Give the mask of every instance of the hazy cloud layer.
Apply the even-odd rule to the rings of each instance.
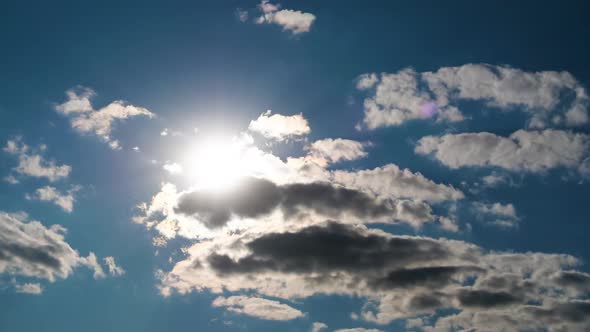
[[[409,67],[396,73],[372,73],[361,75],[357,83],[357,88],[362,91],[367,91],[368,95],[364,102],[365,114],[363,125],[370,129],[389,126],[396,126],[410,120],[425,119],[454,122],[463,121],[466,117],[460,109],[459,101],[479,101],[489,108],[504,110],[519,110],[529,115],[529,127],[540,128],[557,125],[574,126],[589,123],[587,110],[589,98],[585,89],[570,73],[552,71],[528,72],[504,66],[495,66],[483,64],[467,64],[459,67],[444,67],[434,72],[419,73]]]
[[[92,89],[83,87],[69,90],[66,93],[68,100],[63,103],[56,106],[55,110],[59,113],[67,116],[70,120],[71,127],[81,134],[92,134],[97,136],[109,145],[113,149],[121,149],[119,141],[111,137],[111,133],[115,122],[138,116],[144,116],[151,118],[155,116],[152,112],[145,108],[129,105],[122,101],[115,101],[102,108],[95,110],[89,100],[96,94]]]

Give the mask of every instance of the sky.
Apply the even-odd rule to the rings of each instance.
[[[590,331],[589,201],[590,193],[590,50],[584,37],[590,34],[585,1],[406,1],[250,0],[106,2],[5,2],[0,13],[0,321],[0,331],[332,331],[347,332],[410,331]]]

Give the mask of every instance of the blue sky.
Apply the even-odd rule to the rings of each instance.
[[[590,325],[590,289],[587,200],[590,196],[589,69],[587,6],[583,1],[501,3],[496,1],[226,1],[132,2],[4,4],[0,17],[0,179],[0,331],[277,331],[434,331],[483,330],[585,331]]]

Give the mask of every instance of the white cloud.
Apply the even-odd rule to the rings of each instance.
[[[328,327],[329,326],[324,323],[320,322],[313,322],[311,332],[318,332],[324,329],[327,329]]]
[[[69,213],[73,212],[73,206],[75,199],[73,194],[81,188],[78,186],[73,187],[65,193],[59,192],[55,187],[49,186],[45,186],[36,190],[34,194],[26,195],[26,199],[34,199],[42,201],[51,202],[60,207],[65,211]]]
[[[82,134],[93,134],[99,137],[113,149],[121,149],[119,141],[111,137],[114,122],[123,120],[137,116],[146,116],[149,118],[156,116],[146,108],[129,105],[122,101],[116,101],[112,102],[106,106],[97,110],[93,109],[90,100],[95,94],[93,90],[88,88],[80,87],[81,88],[68,90],[66,94],[69,99],[65,102],[56,106],[55,108],[57,112],[66,116],[70,119],[71,126],[77,131]]]
[[[43,292],[43,288],[41,287],[40,283],[25,283],[23,284],[15,284],[15,289],[17,293],[20,293],[37,295],[41,294]]]
[[[93,252],[90,252],[88,256],[84,258],[80,259],[84,264],[85,265],[93,269],[94,273],[93,275],[94,279],[102,279],[106,277],[106,275],[102,267],[98,262],[98,260],[96,256]]]
[[[400,198],[406,198],[434,202],[439,202],[453,200],[459,200],[464,198],[464,194],[459,190],[451,186],[436,183],[419,173],[415,173],[408,169],[400,169],[396,164],[389,164],[373,169],[350,172],[350,171],[337,170],[332,173],[332,180],[351,188],[355,188],[371,192],[381,197]]]
[[[510,110],[517,109],[529,115],[529,126],[536,128],[564,124],[568,126],[575,126],[588,123],[587,109],[589,98],[584,87],[569,73],[552,71],[528,72],[504,66],[496,66],[481,64],[468,64],[458,67],[444,67],[435,72],[419,73],[409,67],[393,74],[385,73],[379,74],[371,73],[361,75],[357,82],[357,89],[371,93],[365,100],[365,116],[363,122],[368,129],[389,126],[396,126],[410,120],[435,118],[439,121],[457,122],[465,119],[459,108],[459,101],[478,101],[493,109]]]
[[[125,270],[116,264],[115,259],[115,258],[111,256],[108,256],[104,258],[105,263],[107,266],[110,275],[115,276],[121,276],[125,274]]]
[[[431,155],[445,165],[453,169],[469,166],[494,166],[513,171],[544,172],[557,167],[576,168],[580,167],[590,148],[590,137],[587,135],[558,130],[547,129],[540,131],[531,131],[519,130],[507,137],[498,136],[494,134],[485,132],[477,133],[449,134],[441,136],[428,136],[421,138],[414,150],[420,154]]]
[[[88,258],[80,257],[77,251],[73,249],[64,239],[65,228],[58,225],[54,225],[48,228],[37,221],[28,221],[26,214],[11,214],[4,212],[0,212],[0,274],[6,274],[17,277],[21,276],[29,278],[45,279],[53,282],[58,278],[65,279],[72,273],[74,268],[80,265],[92,267],[92,257],[96,258],[92,252]]]
[[[175,174],[182,173],[183,170],[181,165],[177,163],[166,162],[163,166],[163,169],[170,173],[171,174]]]
[[[284,30],[289,31],[294,34],[299,34],[309,32],[316,18],[313,14],[295,10],[286,9],[280,10],[280,5],[275,5],[266,0],[262,0],[259,6],[259,8],[263,14],[257,18],[256,23],[260,24],[267,23],[273,23],[281,26]]]
[[[281,141],[286,139],[304,136],[310,133],[310,128],[307,121],[302,114],[298,114],[290,116],[286,116],[278,114],[273,114],[269,109],[267,112],[263,113],[255,120],[251,121],[248,128],[250,131],[258,133],[267,138]]]
[[[511,228],[517,226],[520,218],[518,216],[515,207],[511,203],[506,204],[498,203],[488,203],[474,202],[473,207],[479,218],[483,220],[487,223],[501,227]],[[491,218],[493,220],[487,220]]]
[[[364,150],[369,144],[351,140],[338,138],[334,139],[329,138],[316,141],[310,144],[308,148],[309,152],[309,157],[314,158],[314,161],[322,165],[340,162],[341,161],[347,161],[354,160],[366,157],[369,154]]]
[[[279,302],[258,297],[236,296],[229,297],[217,297],[212,304],[215,307],[224,307],[229,311],[262,319],[267,320],[285,321],[303,317],[304,315],[302,312],[288,305]]]
[[[13,140],[9,140],[3,150],[10,154],[18,156],[19,163],[13,170],[19,174],[33,177],[46,178],[50,181],[53,182],[66,177],[70,174],[72,168],[68,165],[57,165],[54,160],[47,161],[39,154],[32,152],[30,147],[23,143],[18,138]],[[18,183],[18,180],[13,176],[8,176],[5,180],[11,183]],[[40,150],[43,151],[47,148],[41,146]]]

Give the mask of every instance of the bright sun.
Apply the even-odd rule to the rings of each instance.
[[[244,176],[248,175],[248,169],[252,166],[245,156],[247,153],[247,148],[241,140],[235,138],[231,139],[221,137],[214,137],[200,141],[196,146],[191,149],[188,165],[187,174],[196,186],[200,188],[214,190],[220,190],[225,189],[234,185]]]

